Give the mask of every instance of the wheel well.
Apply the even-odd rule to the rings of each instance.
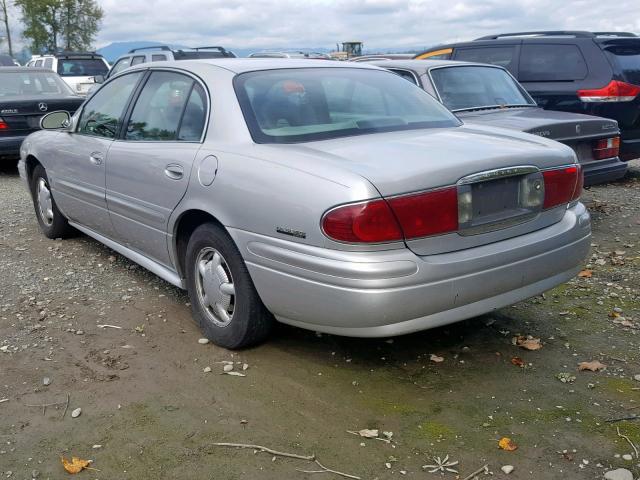
[[[26,158],[25,162],[26,172],[27,181],[28,180],[30,184],[33,172],[37,165],[41,165],[41,164],[37,159],[37,158],[32,155],[30,155]]]
[[[190,210],[183,213],[177,222],[175,229],[175,241],[177,258],[176,260],[178,265],[179,273],[182,277],[185,277],[185,260],[187,247],[189,239],[196,228],[205,223],[214,223],[223,226],[215,217],[208,213],[200,210]]]

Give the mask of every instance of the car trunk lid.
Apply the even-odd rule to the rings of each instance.
[[[450,187],[457,188],[459,206],[462,193],[466,195],[470,213],[455,232],[407,240],[406,244],[415,254],[424,255],[453,251],[489,243],[535,230],[559,221],[564,213],[556,208],[545,211],[540,208],[528,209],[522,202],[522,189],[541,180],[541,171],[575,163],[575,157],[571,151],[548,141],[524,134],[486,127],[465,126],[451,129],[438,129],[370,135],[366,137],[367,142],[353,142],[346,138],[309,143],[296,147],[307,153],[311,149],[330,154],[328,161],[335,162],[369,180],[393,206],[394,198]]]
[[[65,110],[72,114],[76,111],[83,101],[82,98],[68,97],[57,99],[50,99],[40,100],[31,98],[27,99],[4,100],[0,108],[0,118],[6,126],[5,128],[0,128],[0,136],[12,136],[23,135],[40,129],[40,120],[42,116],[49,112],[59,110]]]

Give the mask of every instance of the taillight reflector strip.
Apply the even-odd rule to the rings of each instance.
[[[449,187],[417,194],[395,197],[388,200],[390,205],[400,224],[406,239],[411,239],[451,232],[458,230],[458,196],[456,187]]]
[[[580,196],[583,185],[583,175],[580,165],[572,165],[565,167],[544,171],[543,174],[545,189],[545,195],[543,207],[545,209],[551,208],[577,200]]]
[[[597,89],[588,89],[578,90],[577,94],[581,101],[586,102],[626,102],[633,101],[640,93],[640,86],[631,84],[617,80],[612,80],[609,84],[604,87]]]

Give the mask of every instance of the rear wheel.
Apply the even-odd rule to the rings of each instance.
[[[31,179],[31,190],[35,211],[40,228],[46,237],[51,239],[68,237],[74,234],[75,230],[69,225],[67,220],[57,207],[52,195],[47,175],[45,169],[41,165],[37,165],[34,170]]]
[[[260,343],[268,336],[274,320],[260,300],[245,264],[235,244],[224,229],[212,223],[206,223],[197,228],[190,237],[186,254],[187,287],[192,307],[193,316],[206,337],[216,344],[231,349],[243,348]]]

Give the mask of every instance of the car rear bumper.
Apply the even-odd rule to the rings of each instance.
[[[613,181],[622,178],[626,174],[627,168],[627,164],[623,162],[617,157],[600,161],[586,162],[581,164],[583,168],[584,176],[584,185],[587,186]]]
[[[20,155],[20,147],[23,141],[26,137],[26,135],[21,135],[23,136],[0,137],[0,159],[19,159]]]
[[[454,322],[492,311],[541,293],[575,276],[588,252],[590,244],[590,224],[588,211],[581,203],[567,210],[561,221],[549,227],[510,239],[456,252],[419,257],[407,249],[367,252],[346,252],[308,246],[232,229],[230,231],[241,251],[258,292],[268,309],[282,322],[323,332],[348,336],[375,337],[405,334]]]
[[[624,133],[621,140],[620,151],[620,158],[624,161],[634,160],[635,159],[640,158],[640,138],[625,138]]]

